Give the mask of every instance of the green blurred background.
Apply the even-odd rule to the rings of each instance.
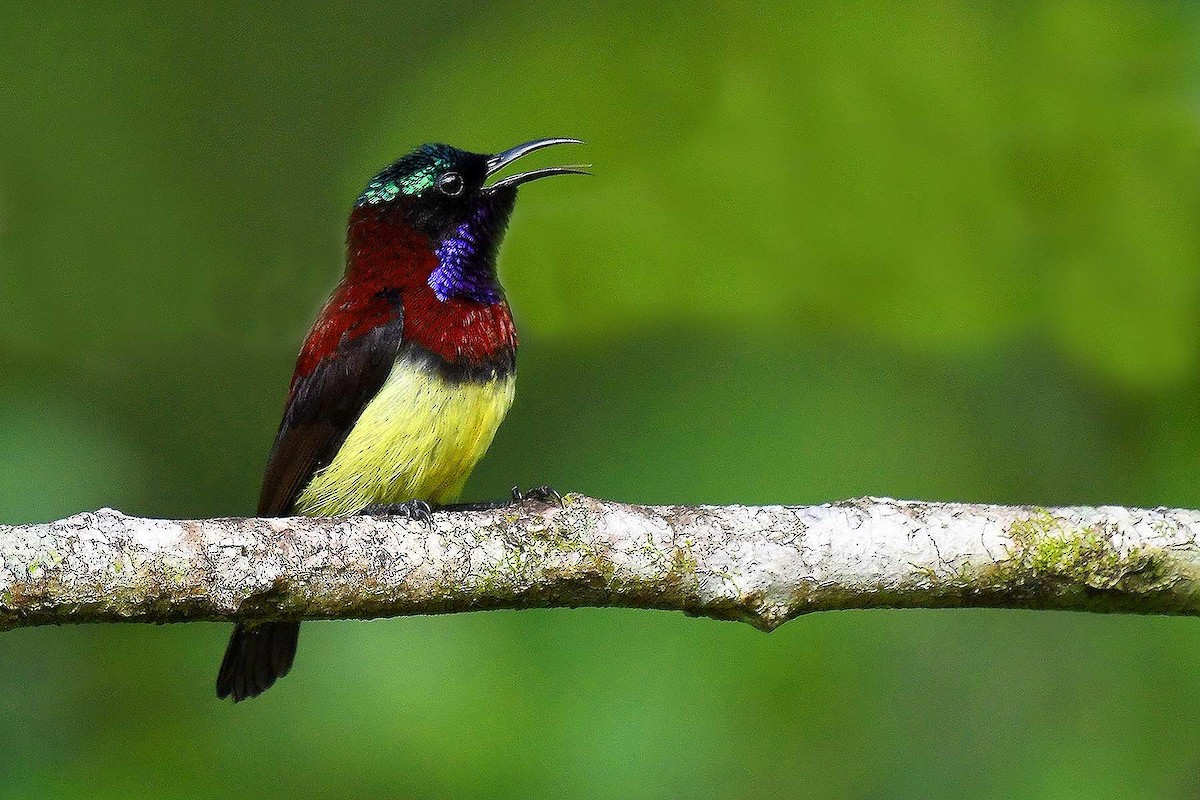
[[[810,503],[865,494],[952,500],[1200,506],[1200,9],[1185,2],[994,3],[629,6],[554,2],[130,6],[4,3],[0,15],[0,521],[44,520],[108,504],[130,513],[187,517],[250,513],[299,340],[340,271],[345,214],[374,170],[427,139],[488,151],[546,134],[584,137],[597,177],[543,184],[523,193],[500,264],[524,336],[517,404],[467,492],[483,498],[536,482],[633,502]],[[25,630],[0,635],[0,796],[17,798],[308,797],[465,798],[1200,798],[1200,621],[984,611],[841,612],[798,619],[768,637],[747,627],[653,612],[578,609],[306,625],[296,671],[262,699],[232,707],[212,697],[227,625],[115,626]]]

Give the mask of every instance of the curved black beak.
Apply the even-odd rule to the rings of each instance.
[[[564,144],[584,144],[581,140],[570,138],[547,138],[527,142],[504,151],[489,158],[486,167],[486,176],[492,176],[523,156],[538,150],[555,145]],[[556,175],[579,174],[587,174],[588,165],[571,165],[536,169],[508,176],[485,188],[486,191],[493,191],[506,187],[514,187],[535,180]]]

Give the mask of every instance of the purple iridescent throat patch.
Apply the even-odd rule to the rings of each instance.
[[[495,271],[495,241],[493,211],[488,205],[481,204],[470,216],[439,243],[435,250],[439,265],[429,276],[428,284],[438,298],[443,302],[452,297],[461,297],[485,304],[495,303],[500,297]]]

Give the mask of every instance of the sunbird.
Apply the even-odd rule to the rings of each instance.
[[[587,173],[582,166],[554,166],[522,172],[487,182],[519,158],[542,148],[581,141],[567,137],[534,140],[490,156],[439,144],[425,144],[379,172],[356,200],[348,222],[345,274],[320,312],[301,349],[265,473],[258,506],[258,516],[392,514],[427,520],[431,509],[454,500],[495,435],[512,402],[518,340],[510,309],[497,276],[496,256],[521,185],[549,176]],[[239,623],[232,633],[217,678],[217,696],[238,701],[261,694],[289,671],[297,649],[299,621]]]

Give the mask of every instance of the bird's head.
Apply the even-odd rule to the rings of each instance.
[[[506,218],[511,211],[518,186],[545,177],[568,174],[587,174],[584,167],[574,166],[547,167],[514,174],[485,185],[489,179],[525,155],[553,145],[582,142],[567,138],[547,138],[528,142],[494,155],[473,153],[442,144],[425,144],[391,164],[372,179],[355,204],[359,207],[374,207],[380,211],[400,214],[410,226],[436,240],[484,210],[491,216]]]
[[[549,138],[530,141],[494,155],[473,153],[442,144],[426,144],[399,159],[374,177],[356,202],[356,214],[400,224],[425,238],[441,263],[428,282],[440,299],[474,292],[473,284],[494,273],[495,254],[513,207],[519,185],[554,175],[587,174],[585,166],[557,166],[534,169],[489,181],[521,157],[549,146],[582,142],[568,138]]]

